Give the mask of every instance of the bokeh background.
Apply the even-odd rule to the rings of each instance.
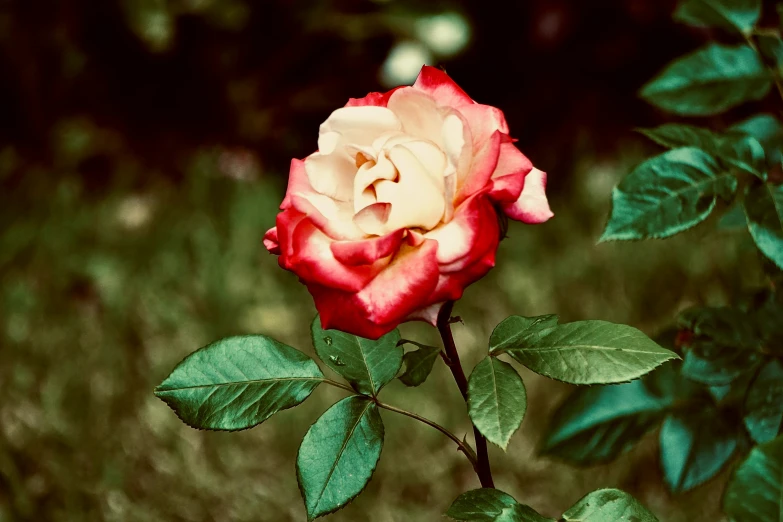
[[[273,224],[291,157],[304,157],[315,149],[318,124],[349,98],[412,81],[423,63],[441,66],[476,100],[503,108],[520,148],[549,176],[550,203],[557,217],[537,228],[512,224],[494,271],[470,288],[455,310],[465,321],[454,328],[466,367],[479,361],[492,327],[509,314],[559,313],[563,320],[601,319],[632,324],[652,334],[669,324],[678,310],[697,303],[721,304],[760,280],[758,262],[745,234],[702,227],[668,241],[595,245],[608,214],[612,186],[645,156],[657,151],[632,130],[670,120],[636,98],[637,89],[669,60],[721,35],[676,25],[670,18],[675,0],[525,0],[493,3],[482,0],[56,0],[0,0],[0,521],[240,522],[306,520],[294,473],[296,447],[310,424],[342,391],[320,388],[303,406],[279,414],[255,429],[233,434],[194,431],[183,424],[151,391],[184,355],[216,339],[233,334],[265,333],[312,354],[307,327],[316,311],[306,290],[261,247],[262,234]],[[727,473],[688,494],[672,497],[662,487],[654,433],[615,463],[581,470],[536,454],[539,442],[552,411],[572,389],[525,372],[530,402],[525,422],[506,453],[490,448],[497,486],[548,515],[558,515],[589,490],[613,485],[634,493],[666,522],[717,521],[719,498]],[[471,469],[449,440],[430,428],[389,414],[382,460],[366,492],[328,521],[434,521],[459,493],[479,486]],[[461,435],[470,431],[465,408],[447,370],[439,363],[427,383],[412,390],[395,381],[384,390],[385,400],[433,418]],[[403,325],[403,336],[435,344],[434,332],[423,324]],[[753,105],[702,123],[718,127],[761,106]]]

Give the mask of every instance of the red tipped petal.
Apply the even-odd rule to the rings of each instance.
[[[357,241],[336,241],[331,243],[330,247],[335,258],[339,262],[349,266],[368,265],[394,254],[401,244],[404,233],[404,228],[384,236],[371,238]]]
[[[499,239],[499,228],[497,216],[495,209],[484,194],[479,194],[470,198],[457,208],[452,221],[429,232],[424,236],[438,242],[438,250],[437,257],[442,274],[460,271],[481,260],[491,252],[493,256],[498,247]]]
[[[350,98],[344,107],[367,106],[377,106],[386,107],[390,96],[398,89],[403,86],[399,86],[384,93],[376,92],[372,92],[362,98]]]
[[[421,70],[413,86],[418,89],[428,93],[433,96],[439,105],[453,107],[457,108],[463,106],[475,103],[446,73],[439,69],[425,65]]]
[[[419,247],[415,248],[404,245],[388,266],[360,291],[356,293],[334,291],[321,285],[308,285],[322,319],[324,327],[335,328],[366,337],[376,338],[393,329],[409,315],[416,310],[428,305],[428,301],[436,287],[439,278],[436,254],[437,250],[437,243],[433,241],[426,241]]]
[[[498,163],[491,179],[492,187],[489,193],[490,198],[497,202],[508,203],[516,201],[519,197],[523,189],[525,177],[532,171],[533,166],[529,159],[517,149],[509,139],[501,143]]]
[[[263,242],[264,245],[270,253],[277,255],[281,254],[280,244],[278,238],[277,227],[273,227],[267,231],[264,237]]]
[[[459,205],[469,197],[489,188],[490,179],[497,166],[502,143],[504,136],[500,131],[496,131],[479,147],[474,149],[474,154],[470,169],[465,180],[462,180],[457,196],[455,199],[455,205]]]
[[[293,235],[293,255],[289,258],[290,270],[294,272],[306,283],[314,283],[346,291],[357,292],[364,288],[383,267],[387,263],[382,260],[372,265],[348,266],[341,263],[332,254],[331,245],[333,240],[319,229],[309,219],[304,219],[297,225]]]
[[[504,206],[503,209],[510,218],[530,224],[537,224],[545,222],[554,215],[550,208],[545,192],[546,182],[546,173],[535,168],[525,177],[524,186],[520,196],[517,201]]]

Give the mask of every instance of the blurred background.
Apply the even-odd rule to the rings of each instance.
[[[321,388],[302,406],[279,414],[253,430],[231,434],[194,431],[183,424],[151,391],[184,355],[216,339],[232,334],[265,333],[312,354],[307,327],[315,313],[309,294],[261,247],[262,234],[273,224],[292,157],[303,158],[315,149],[319,123],[349,98],[411,82],[423,63],[442,66],[475,100],[502,108],[521,149],[549,176],[549,198],[556,217],[544,226],[528,227],[514,223],[500,249],[498,266],[457,304],[455,332],[466,367],[478,362],[493,326],[509,314],[559,313],[564,321],[592,318],[628,323],[652,334],[669,324],[677,311],[695,303],[721,304],[761,280],[758,262],[745,234],[703,226],[668,241],[595,245],[608,214],[611,189],[640,159],[657,151],[632,130],[670,120],[635,97],[640,86],[671,59],[721,35],[677,25],[670,19],[675,0],[530,0],[494,3],[476,0],[264,0],[0,0],[0,521],[240,522],[306,520],[293,471],[297,446],[308,427],[341,391]],[[525,422],[506,453],[490,448],[497,486],[547,515],[558,515],[589,490],[615,485],[634,493],[666,522],[719,521],[718,504],[726,473],[688,494],[672,498],[661,485],[654,433],[615,463],[582,470],[537,455],[537,446],[552,411],[572,389],[525,372],[530,402]],[[337,521],[438,521],[454,497],[478,484],[469,465],[444,436],[407,418],[385,415],[387,434],[382,460],[368,489],[348,507],[327,519]],[[465,408],[447,370],[439,363],[427,383],[413,390],[392,382],[384,392],[386,401],[431,417],[460,435],[471,431]],[[419,323],[402,326],[403,336],[436,344],[433,330]],[[700,122],[717,127],[764,106],[751,104],[724,117]]]

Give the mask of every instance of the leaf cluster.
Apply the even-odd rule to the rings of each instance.
[[[620,183],[612,195],[612,212],[600,241],[658,239],[670,237],[706,221],[711,215],[722,214],[719,227],[744,227],[755,244],[768,272],[769,287],[730,307],[696,307],[680,313],[676,327],[659,341],[682,354],[682,361],[672,361],[640,380],[618,385],[579,389],[557,410],[541,449],[546,453],[584,465],[608,461],[632,447],[643,436],[657,430],[662,468],[666,484],[673,493],[685,492],[711,479],[736,456],[759,444],[737,469],[724,497],[724,509],[734,520],[755,521],[779,520],[781,511],[781,434],[783,426],[783,305],[779,291],[783,258],[783,124],[772,114],[761,113],[722,129],[672,122],[641,133],[668,150],[643,162]],[[778,28],[758,28],[762,7],[761,0],[684,0],[678,6],[674,18],[686,24],[716,29],[737,42],[731,45],[712,43],[674,61],[640,90],[643,98],[661,109],[685,117],[715,116],[746,102],[761,100],[773,92],[783,98],[783,41]]]

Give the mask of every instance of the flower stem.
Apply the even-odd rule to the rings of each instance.
[[[381,402],[375,397],[366,396],[367,400],[372,400],[380,408],[410,417],[438,430],[457,444],[459,451],[463,452],[476,470],[477,468],[477,458],[475,453],[471,447],[445,428],[433,421],[412,412]],[[350,392],[355,395],[359,395],[355,390],[348,385],[329,379],[323,379],[324,383],[344,390]]]
[[[452,334],[450,324],[451,314],[455,301],[448,301],[442,307],[437,319],[437,326],[443,342],[445,350],[441,355],[450,370],[465,401],[468,401],[468,382],[460,362],[459,355]],[[486,441],[477,428],[473,425],[477,457],[477,462],[474,467],[482,486],[486,488],[494,488],[494,483],[491,472]]]
[[[464,453],[475,469],[477,466],[477,458],[475,453],[469,445],[462,441],[455,435],[447,430],[447,429],[432,421],[419,415],[381,402],[376,399],[375,402],[378,407],[384,409],[404,415],[417,420],[436,429],[448,437],[457,444],[459,450]]]

